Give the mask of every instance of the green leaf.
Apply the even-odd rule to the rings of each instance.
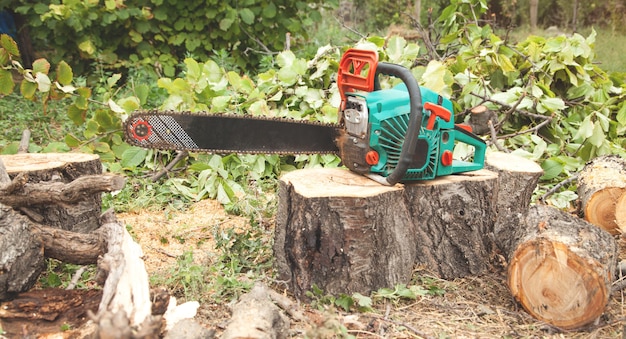
[[[123,153],[120,161],[122,166],[127,169],[133,169],[139,167],[140,164],[144,162],[147,156],[148,152],[147,150],[139,147],[131,146],[130,148],[126,149]]]
[[[540,178],[543,180],[550,180],[555,178],[559,176],[563,170],[563,165],[558,161],[553,160],[550,158],[551,159],[547,159],[541,163],[541,166],[544,172],[543,176]]]
[[[31,82],[27,81],[22,81],[20,85],[20,91],[24,98],[31,99],[35,96],[38,87],[36,83]]]
[[[73,79],[73,72],[71,67],[64,61],[60,61],[58,65],[57,64],[57,69],[56,80],[62,85],[70,85]]]
[[[219,27],[222,31],[226,31],[231,27],[234,22],[234,20],[230,18],[223,18],[219,23]]]
[[[622,125],[626,125],[626,104],[623,103],[618,111],[616,116],[616,120]]]
[[[94,44],[91,40],[85,40],[78,44],[78,48],[83,52],[89,55],[91,55],[95,54],[96,48]]]
[[[354,305],[354,301],[351,296],[346,295],[344,294],[340,294],[336,299],[334,304],[342,308],[345,312],[349,312],[351,307]]]
[[[277,9],[275,4],[273,3],[275,2],[270,2],[270,3],[264,6],[262,12],[262,16],[265,18],[270,19],[275,17],[277,13]]]
[[[80,140],[71,134],[67,134],[64,139],[65,143],[70,147],[76,147],[80,146],[81,142]]]
[[[600,147],[604,142],[606,138],[606,136],[604,132],[600,123],[595,123],[594,126],[592,135],[588,139],[591,144],[597,147]]]
[[[372,299],[357,292],[352,295],[352,297],[356,303],[360,311],[365,312],[371,311],[372,309]]]
[[[252,25],[254,22],[255,16],[253,12],[248,8],[242,8],[241,10],[240,8],[239,15],[240,17],[243,22],[248,25]]]
[[[574,137],[575,140],[584,140],[592,136],[593,134],[594,128],[594,124],[591,120],[591,115],[587,115],[583,120],[583,121],[580,125]]]
[[[33,73],[39,73],[48,74],[50,69],[50,63],[45,59],[41,58],[36,60],[32,63],[32,69]]]
[[[19,49],[17,44],[9,35],[5,34],[1,34],[0,37],[0,46],[6,50],[10,55],[16,56],[20,57]]]
[[[76,104],[74,104],[69,107],[67,112],[68,116],[76,126],[81,125],[85,122],[86,116],[86,109],[79,108]]]
[[[15,86],[12,75],[11,71],[6,70],[0,68],[0,94],[5,95],[11,94],[12,93]]]
[[[52,142],[47,145],[47,146],[43,148],[42,153],[61,153],[68,152],[71,150],[65,142]]]

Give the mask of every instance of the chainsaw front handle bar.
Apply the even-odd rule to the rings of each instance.
[[[409,94],[410,113],[408,127],[402,147],[398,164],[391,174],[385,178],[373,179],[384,185],[392,186],[401,181],[409,168],[414,157],[417,152],[417,143],[422,123],[423,107],[421,93],[419,86],[416,79],[408,69],[400,65],[382,62],[377,63],[374,86],[376,91],[381,88],[378,79],[379,74],[394,76],[402,80],[406,86]]]

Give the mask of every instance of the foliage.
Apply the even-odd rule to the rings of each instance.
[[[206,291],[205,274],[209,267],[195,263],[192,251],[187,251],[177,258],[176,265],[171,267],[167,275],[157,275],[151,277],[151,283],[159,285],[166,285],[171,292],[183,296],[189,300],[200,300]]]
[[[30,29],[31,38],[40,50],[53,50],[52,61],[66,60],[77,67],[82,60],[101,63],[111,68],[132,65],[156,66],[157,70],[168,76],[174,76],[179,61],[189,54],[200,60],[205,60],[213,55],[214,51],[224,50],[234,58],[236,65],[244,69],[251,69],[257,66],[262,56],[284,49],[286,32],[299,39],[307,39],[307,28],[317,21],[321,21],[321,9],[336,6],[336,1],[302,0],[297,1],[275,0],[250,0],[233,2],[192,0],[188,1],[156,0],[144,1],[132,0],[80,1],[50,1],[38,2],[1,0],[0,9],[10,9],[24,17]]]
[[[398,284],[392,288],[388,288],[384,287],[372,292],[370,296],[366,296],[359,293],[353,293],[352,295],[340,294],[336,296],[325,294],[323,290],[316,285],[312,286],[311,290],[305,292],[306,296],[312,300],[312,305],[320,309],[330,306],[334,306],[339,307],[346,312],[353,310],[361,312],[371,312],[376,303],[383,301],[387,301],[396,303],[405,300],[415,300],[422,297],[435,296],[442,296],[446,292],[432,282],[425,287],[421,285],[414,285]]]
[[[82,270],[79,279],[76,280],[76,288],[88,288],[92,287],[96,272],[96,265],[83,266],[72,264],[66,264],[54,259],[47,258],[46,263],[47,267],[45,272],[39,277],[39,284],[44,288],[66,288],[76,273],[80,270]]]
[[[216,245],[219,255],[215,263],[211,265],[210,271],[215,275],[215,279],[210,285],[213,300],[236,299],[239,295],[248,291],[252,287],[255,280],[266,275],[270,271],[272,263],[272,251],[266,233],[255,219],[252,219],[249,228],[239,231],[231,229],[215,232]]]

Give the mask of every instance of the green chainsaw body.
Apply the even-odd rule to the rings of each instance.
[[[484,141],[471,133],[467,127],[454,124],[454,109],[451,101],[428,89],[417,85],[407,86],[407,82],[416,80],[400,66],[387,64],[390,69],[402,78],[403,82],[389,89],[378,89],[376,83],[378,74],[372,75],[371,70],[377,69],[382,65],[375,62],[375,54],[371,52],[349,50],[341,61],[352,65],[346,68],[351,71],[350,77],[354,77],[356,72],[363,73],[359,68],[370,62],[369,73],[355,75],[363,78],[374,77],[370,84],[358,83],[351,78],[339,85],[343,100],[340,115],[346,134],[339,143],[340,153],[344,164],[352,170],[363,174],[378,176],[379,181],[386,184],[392,184],[399,181],[428,180],[440,176],[476,170],[483,168],[486,145]],[[474,147],[474,153],[472,159],[465,161],[453,158],[454,147],[459,143],[465,143]],[[405,169],[395,174],[396,178],[389,181],[389,177],[394,175],[403,160]],[[407,140],[414,144],[412,150],[407,151]],[[420,100],[417,105],[411,100]],[[410,128],[412,117],[414,121]]]

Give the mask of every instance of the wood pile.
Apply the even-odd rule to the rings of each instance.
[[[148,277],[142,258],[143,252],[112,212],[102,214],[101,193],[120,190],[125,182],[123,177],[103,174],[99,156],[88,154],[65,153],[61,154],[21,154],[0,156],[0,327],[8,337],[38,336],[57,333],[64,325],[72,330],[63,334],[78,337],[93,336],[97,338],[140,338],[153,337],[162,332],[162,327],[170,327],[174,324],[170,320],[180,306],[165,291],[152,291],[149,286]],[[97,264],[97,282],[102,290],[47,289],[31,290],[45,267],[44,258],[53,258],[63,262],[82,265]]]
[[[279,200],[274,247],[276,266],[281,280],[285,280],[296,297],[306,299],[306,292],[314,285],[332,295],[358,293],[366,294],[379,288],[409,283],[415,266],[424,267],[441,278],[450,279],[499,271],[502,263],[506,266],[507,281],[512,294],[529,313],[538,319],[563,329],[577,329],[589,324],[602,314],[608,302],[617,265],[618,251],[616,241],[609,233],[582,219],[548,206],[530,204],[531,197],[543,172],[535,162],[506,153],[495,152],[487,154],[486,169],[438,178],[428,181],[385,187],[356,174],[340,169],[313,169],[290,172],[282,177],[279,184]]]

